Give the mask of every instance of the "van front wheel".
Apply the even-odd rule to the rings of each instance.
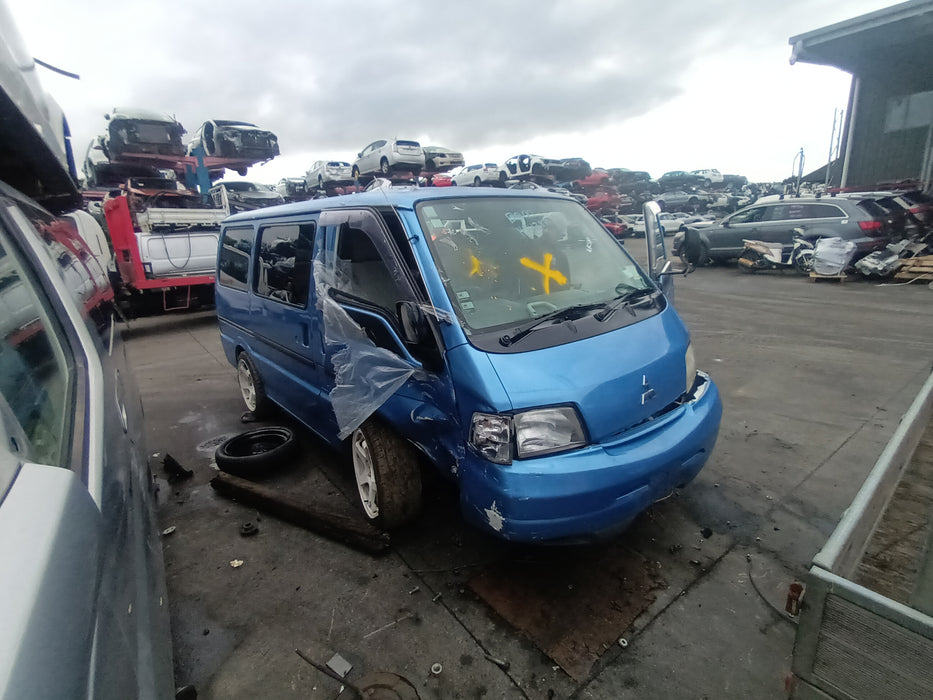
[[[353,432],[350,441],[351,454],[360,502],[366,517],[385,529],[394,528],[414,518],[420,510],[422,490],[420,473],[415,449],[386,426],[371,418]]]
[[[252,360],[244,350],[237,355],[237,378],[242,397],[247,408],[258,418],[269,415],[272,403],[265,393],[264,385]]]

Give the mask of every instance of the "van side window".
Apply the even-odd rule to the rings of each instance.
[[[349,224],[342,224],[340,228],[337,241],[335,268],[335,286],[337,290],[389,311],[394,316],[397,301],[409,298],[407,295],[403,296],[389,269],[376,248],[372,240],[366,232]]]
[[[254,233],[252,227],[246,228],[228,228],[224,230],[219,260],[219,267],[218,282],[225,286],[246,291],[247,287],[247,280]]]
[[[312,247],[314,235],[314,223],[275,225],[264,227],[260,230],[257,275],[255,286],[255,294],[279,300],[292,305],[304,307],[308,303],[312,261]]]

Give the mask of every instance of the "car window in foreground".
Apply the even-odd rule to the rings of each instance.
[[[27,443],[20,446],[14,432],[10,437],[13,449],[22,459],[46,464],[63,465],[66,459],[70,429],[65,420],[73,412],[66,407],[70,400],[69,383],[71,362],[66,347],[60,343],[50,311],[43,302],[38,284],[16,256],[6,236],[0,230],[0,411],[7,426],[12,418],[21,431],[20,435]]]

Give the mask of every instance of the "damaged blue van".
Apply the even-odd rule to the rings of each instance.
[[[415,518],[420,508],[422,456],[458,485],[464,519],[489,533],[514,541],[553,542],[585,541],[617,532],[648,506],[694,478],[709,457],[717,437],[722,410],[718,390],[708,375],[697,369],[689,335],[665,289],[671,279],[656,211],[651,215],[649,274],[637,265],[621,244],[576,200],[547,192],[470,188],[391,188],[240,213],[225,220],[218,252],[216,303],[223,348],[234,367],[246,407],[260,415],[276,404],[335,447],[349,446],[362,510],[377,525],[390,529]]]

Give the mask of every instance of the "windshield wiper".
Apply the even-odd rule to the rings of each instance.
[[[632,289],[616,297],[612,300],[604,305],[603,309],[594,315],[595,319],[600,322],[605,322],[617,309],[624,307],[629,307],[635,300],[643,298],[647,296],[652,297],[660,291],[653,287],[640,288]],[[634,316],[634,311],[630,310]]]
[[[508,346],[521,340],[528,335],[537,330],[546,322],[576,320],[583,317],[586,313],[595,309],[601,309],[605,306],[605,302],[587,304],[579,304],[552,311],[536,319],[513,335],[504,335],[499,338],[500,345]]]

